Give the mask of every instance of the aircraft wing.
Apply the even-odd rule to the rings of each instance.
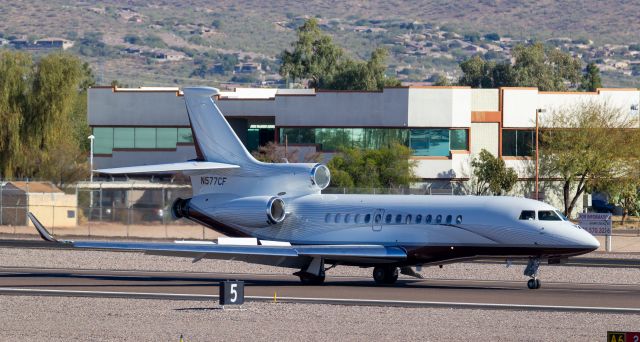
[[[229,169],[239,168],[239,165],[228,164],[215,162],[197,161],[190,161],[185,162],[162,164],[127,167],[114,168],[94,170],[93,172],[108,174],[122,174],[145,173],[157,173],[164,172],[168,173],[183,172],[187,173],[190,172],[205,172],[210,170]]]
[[[32,222],[40,235],[44,240],[70,248],[111,250],[116,251],[139,251],[147,254],[173,256],[188,257],[194,258],[194,262],[204,258],[231,260],[236,260],[273,265],[291,266],[297,264],[296,260],[321,257],[328,261],[362,264],[373,263],[390,263],[404,260],[407,256],[405,250],[399,247],[393,247],[378,245],[292,245],[288,246],[258,245],[223,245],[211,243],[170,243],[83,241],[68,241],[58,240],[51,235],[32,213],[28,213],[28,217]]]

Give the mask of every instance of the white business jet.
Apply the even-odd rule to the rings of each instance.
[[[45,240],[77,248],[142,251],[149,254],[190,257],[196,261],[204,258],[236,260],[299,269],[295,274],[306,284],[320,284],[324,282],[326,270],[336,265],[373,267],[373,278],[377,284],[394,284],[400,273],[420,277],[411,267],[438,265],[481,258],[520,259],[529,260],[524,274],[530,278],[527,284],[532,290],[540,287],[537,271],[541,262],[558,263],[569,257],[590,252],[599,247],[599,242],[590,234],[571,222],[552,206],[531,199],[508,197],[369,195],[337,195],[320,193],[330,182],[330,171],[322,164],[294,163],[272,164],[259,162],[247,151],[214,102],[218,89],[194,86],[183,90],[198,159],[190,162],[97,170],[96,172],[111,174],[178,172],[191,176],[193,197],[189,199],[179,199],[173,204],[172,211],[175,218],[187,218],[229,236],[212,243],[171,243],[60,241],[51,236],[32,214],[28,215]]]

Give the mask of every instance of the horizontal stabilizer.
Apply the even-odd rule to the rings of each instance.
[[[201,172],[205,172],[211,170],[230,169],[239,168],[239,165],[228,164],[215,162],[197,161],[188,161],[190,162],[185,162],[162,164],[126,167],[95,170],[92,172],[108,174],[123,174],[146,173],[173,173],[182,172],[186,173]]]

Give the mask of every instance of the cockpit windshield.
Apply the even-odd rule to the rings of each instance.
[[[538,219],[541,221],[562,221],[562,219],[555,210],[540,210],[542,211],[538,211]]]
[[[560,218],[564,221],[569,221],[569,220],[563,213],[558,210],[555,210],[555,211]]]

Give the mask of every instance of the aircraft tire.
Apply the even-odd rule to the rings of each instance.
[[[541,282],[540,280],[536,278],[531,278],[527,283],[527,287],[530,289],[539,289],[541,286]]]
[[[373,272],[373,277],[376,284],[387,285],[393,284],[397,281],[398,277],[398,268],[394,266],[375,266]]]

